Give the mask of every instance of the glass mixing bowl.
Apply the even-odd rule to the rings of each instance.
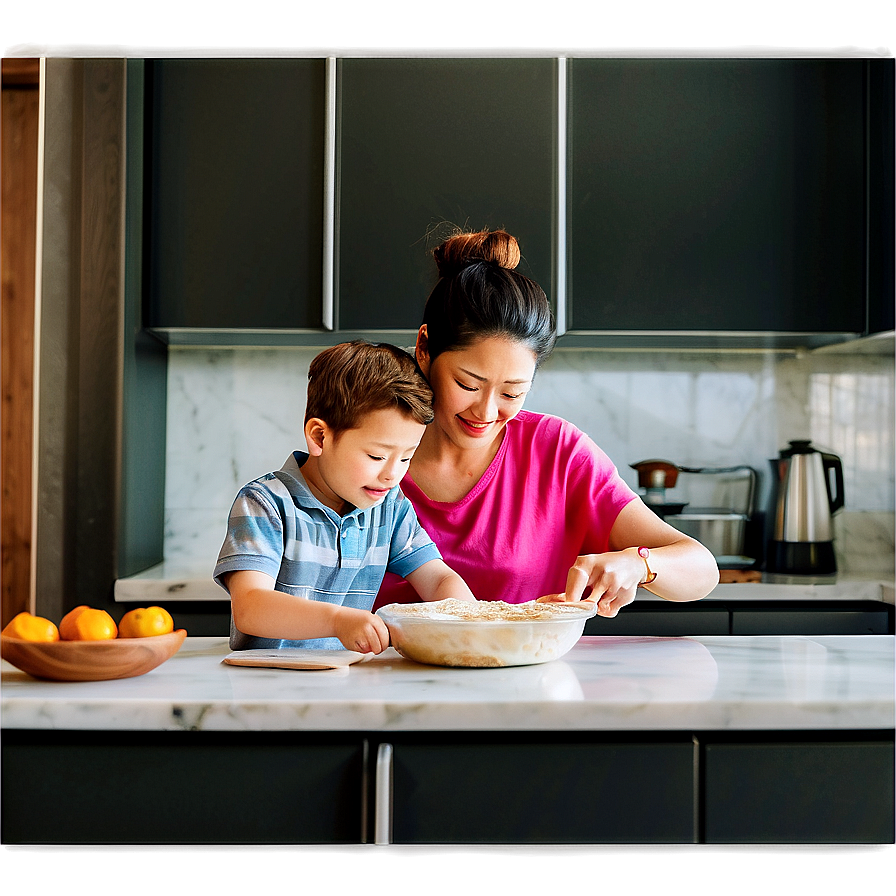
[[[405,658],[430,665],[472,667],[499,667],[535,664],[552,661],[566,654],[582,635],[586,620],[596,614],[596,607],[592,602],[570,603],[536,603],[509,604],[501,601],[481,601],[471,603],[450,599],[427,603],[391,604],[376,610],[389,629],[392,646]]]

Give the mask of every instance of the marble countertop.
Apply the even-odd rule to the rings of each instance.
[[[894,604],[894,583],[875,578],[863,579],[855,577],[837,576],[822,579],[765,575],[763,583],[747,583],[721,584],[703,600],[734,599],[769,601],[791,600],[804,601],[854,600],[878,600]],[[164,562],[135,575],[117,580],[114,589],[115,601],[124,603],[170,601],[229,601],[229,596],[211,577],[214,561],[208,564],[180,560]],[[654,596],[642,590],[638,592],[639,599],[656,600]]]
[[[428,731],[437,730],[811,730],[892,729],[894,725],[894,636],[860,636],[783,636],[663,638],[584,636],[564,658],[540,665],[491,669],[439,668],[403,660],[393,649],[347,669],[320,671],[281,670],[230,666],[222,662],[229,650],[226,638],[188,638],[178,654],[155,670],[136,678],[99,682],[39,682],[3,661],[0,707],[3,728],[250,731],[287,730]]]

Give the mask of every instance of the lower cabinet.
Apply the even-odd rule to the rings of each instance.
[[[485,734],[461,736],[448,732],[417,737],[404,736],[391,739],[391,830],[377,838],[398,844],[502,844],[691,843],[695,841],[694,743],[690,736],[670,732],[657,739],[625,737],[532,737],[531,732],[499,736]]]
[[[213,732],[191,731],[139,732],[2,730],[1,790],[3,844],[344,844],[364,842],[365,752],[363,739],[355,734],[305,734],[298,732]]]
[[[760,732],[665,733],[581,734],[578,738],[437,734],[393,737],[377,747],[377,788],[374,797],[376,842],[403,844],[625,844],[651,843],[780,844],[894,844],[894,732]]]
[[[706,604],[689,606],[673,605],[668,601],[639,601],[626,607],[615,617],[607,618],[595,616],[586,621],[584,635],[612,635],[642,637],[664,637],[726,635],[730,633],[730,620],[728,607]]]
[[[894,731],[808,732],[395,732],[333,732],[75,731],[3,729],[0,768],[0,839],[4,844],[65,845],[208,844],[759,844],[894,843]]]
[[[773,609],[761,606],[747,604],[732,607],[731,620],[731,635],[862,635],[871,634],[882,635],[893,634],[894,606],[872,601],[861,602],[856,601],[828,604],[818,604],[808,607],[790,603],[782,603]]]
[[[892,732],[886,735],[870,732],[858,739],[853,731],[847,738],[799,734],[773,741],[732,734],[731,739],[717,740],[709,736],[702,749],[703,789],[705,800],[701,840],[714,844],[894,843],[894,746]]]
[[[880,601],[829,600],[825,601],[754,601],[725,598],[687,604],[676,604],[669,601],[641,599],[626,607],[614,618],[593,617],[586,622],[584,635],[652,636],[661,637],[727,635],[836,635],[894,634],[894,606]]]

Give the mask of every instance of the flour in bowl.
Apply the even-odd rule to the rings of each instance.
[[[588,603],[540,603],[535,601],[513,604],[502,601],[481,601],[471,602],[454,599],[446,599],[441,601],[388,605],[388,611],[397,616],[441,620],[458,619],[468,621],[496,621],[500,622],[567,619],[593,614],[593,605]]]

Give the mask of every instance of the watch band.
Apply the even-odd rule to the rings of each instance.
[[[644,561],[647,573],[646,579],[639,584],[643,585],[650,584],[657,578],[657,573],[651,571],[648,563],[649,553],[650,553],[648,547],[640,546],[637,550],[638,554]]]

